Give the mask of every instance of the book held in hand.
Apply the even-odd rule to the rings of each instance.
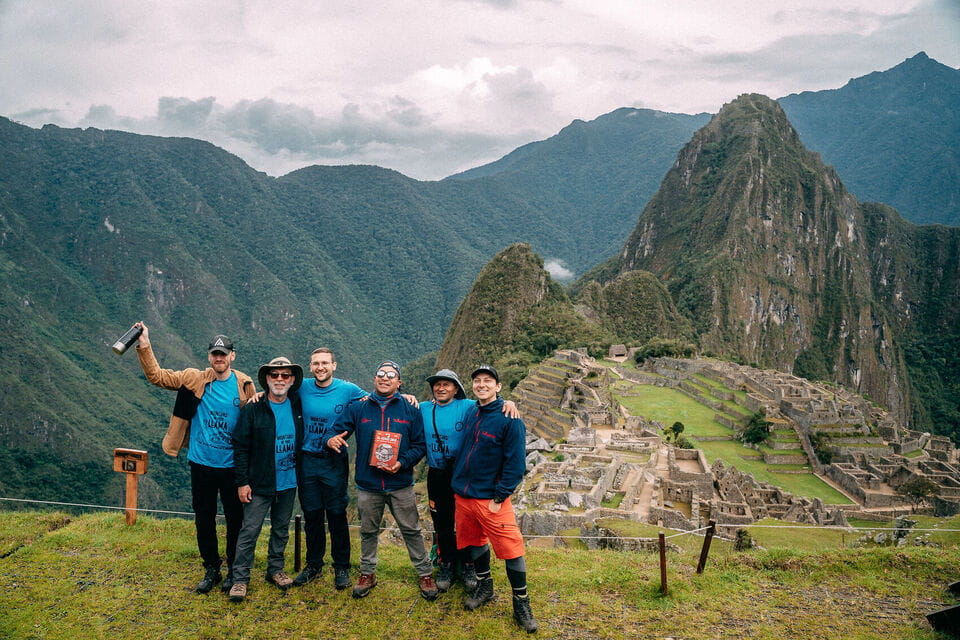
[[[370,465],[378,468],[385,469],[392,468],[398,459],[401,437],[400,433],[378,430],[374,432],[373,446],[371,452]]]

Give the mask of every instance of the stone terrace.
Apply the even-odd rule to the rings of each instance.
[[[846,516],[886,517],[905,508],[907,500],[894,489],[917,475],[928,478],[939,488],[934,503],[938,513],[960,513],[960,478],[956,450],[948,439],[905,430],[869,402],[840,388],[817,386],[795,376],[711,360],[658,359],[647,363],[644,370],[601,366],[579,351],[560,351],[532,371],[513,393],[528,426],[528,477],[517,497],[523,532],[550,536],[577,529],[587,536],[595,519],[610,516],[656,522],[678,529],[700,528],[711,518],[721,524],[742,524],[766,517],[821,524],[844,524]],[[860,504],[830,509],[820,501],[797,497],[718,462],[708,468],[701,451],[675,449],[662,441],[663,426],[629,414],[611,400],[609,389],[613,375],[633,383],[675,387],[717,412],[717,419],[735,431],[749,416],[736,410],[733,391],[738,391],[748,412],[763,409],[773,425],[766,463],[809,463]],[[818,463],[809,436],[818,435],[835,455],[833,465]]]

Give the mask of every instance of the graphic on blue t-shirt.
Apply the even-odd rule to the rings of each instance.
[[[460,448],[467,423],[476,407],[476,402],[468,399],[455,399],[444,405],[438,405],[433,400],[419,404],[424,423],[424,432],[427,448],[427,460],[430,467],[441,469],[452,464]]]
[[[276,490],[280,491],[297,487],[295,465],[295,449],[296,433],[293,418],[291,404],[288,397],[281,403],[270,402],[270,406],[274,414],[276,427],[275,436],[275,456]]]
[[[232,434],[238,420],[240,409],[240,400],[236,375],[232,372],[227,380],[214,380],[207,384],[203,395],[191,423],[188,459],[195,463],[218,468],[228,468],[233,466],[233,455]]]
[[[347,405],[352,401],[368,395],[361,388],[350,382],[334,378],[327,387],[317,387],[314,378],[304,380],[299,389],[302,406],[305,431],[304,435],[303,450],[315,453],[324,452],[322,436],[326,428],[334,424]]]

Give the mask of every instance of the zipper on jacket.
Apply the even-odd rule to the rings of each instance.
[[[478,409],[475,417],[477,421],[474,428],[474,444],[467,456],[465,460],[464,470],[467,477],[464,487],[464,493],[466,493],[470,483],[468,474],[469,468],[470,458],[476,449],[479,440],[480,426],[481,419],[480,418],[480,410]]]

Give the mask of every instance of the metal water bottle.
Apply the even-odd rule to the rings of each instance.
[[[126,332],[113,344],[112,349],[116,354],[121,355],[133,344],[139,339],[143,329],[135,325]]]

